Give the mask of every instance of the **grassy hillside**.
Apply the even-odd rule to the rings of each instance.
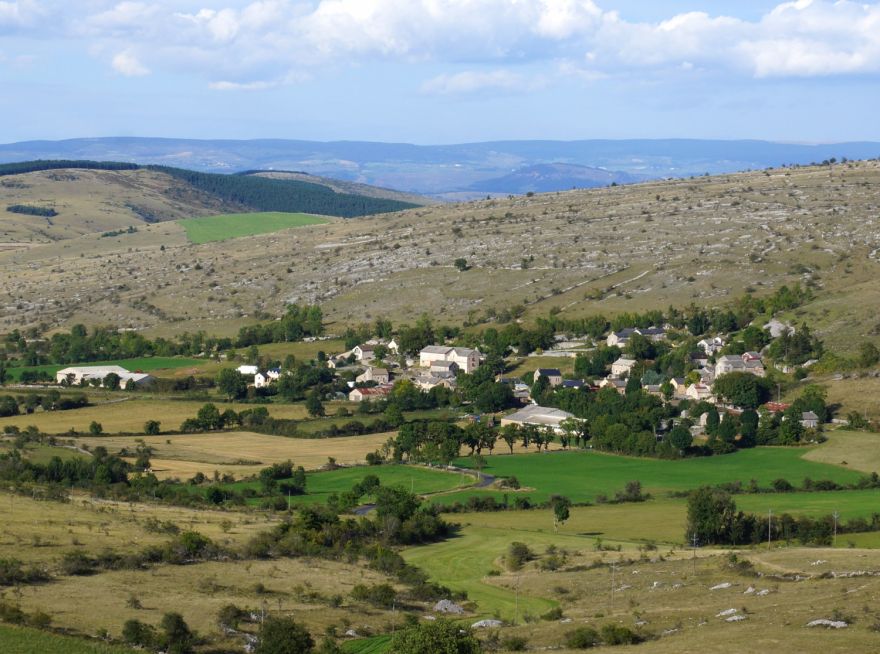
[[[259,213],[248,213],[217,215],[186,219],[179,222],[186,231],[187,236],[192,243],[199,244],[273,232],[294,227],[325,224],[329,221],[323,217],[298,213],[263,212]]]
[[[129,163],[64,160],[24,162],[0,165],[0,210],[4,211],[0,237],[0,250],[65,239],[96,232],[118,232],[152,223],[204,215],[246,211],[302,212],[348,217],[395,211],[416,206],[415,202],[402,201],[387,193],[361,195],[356,188],[348,191],[312,181],[201,173],[170,167],[143,167]]]
[[[135,650],[119,646],[112,646],[99,641],[80,639],[73,637],[52,634],[28,628],[0,625],[0,649],[6,654],[33,654],[37,652],[41,654],[132,654]]]
[[[796,322],[808,318],[832,348],[852,352],[863,339],[877,339],[874,307],[880,302],[877,215],[880,162],[766,171],[430,207],[327,225],[319,230],[292,230],[240,239],[234,248],[218,243],[190,246],[178,225],[153,225],[110,239],[93,236],[25,251],[0,253],[0,306],[21,308],[0,315],[0,332],[12,325],[111,322],[166,333],[197,329],[233,333],[257,311],[279,315],[285,302],[320,302],[330,320],[344,324],[386,317],[396,322],[411,321],[425,310],[451,322],[482,318],[520,303],[526,307],[526,319],[558,310],[564,318],[675,306],[724,304],[747,290],[766,295],[783,284],[811,284],[817,300],[785,317]],[[108,257],[115,269],[130,273],[122,281],[108,273]],[[452,264],[460,256],[472,267],[462,274]],[[260,252],[260,265],[255,268],[253,252]]]

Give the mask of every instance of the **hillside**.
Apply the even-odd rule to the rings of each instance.
[[[592,167],[569,164],[553,163],[525,167],[503,176],[473,183],[469,190],[478,191],[482,193],[511,193],[518,194],[546,192],[579,188],[593,188],[615,184],[626,184],[645,181],[645,177],[617,171],[611,171]]]
[[[303,172],[287,171],[247,171],[241,174],[273,179],[291,180],[312,183],[328,187],[338,193],[358,195],[373,198],[392,200],[420,205],[437,204],[438,200],[418,194],[403,192],[362,183],[355,182],[318,176]]]
[[[347,141],[327,142],[275,139],[249,140],[212,140],[120,137],[23,142],[0,145],[0,163],[32,159],[89,159],[175,166],[210,172],[230,172],[259,169],[289,170],[448,198],[478,182],[501,177],[517,169],[548,163],[561,163],[619,171],[654,178],[727,173],[793,164],[807,164],[833,158],[865,159],[880,156],[880,143],[870,142],[833,143],[816,145],[747,140],[653,139],[552,141],[503,141],[438,145]],[[502,188],[500,194],[515,193],[514,188]]]
[[[0,330],[43,323],[51,326],[101,322],[165,333],[199,329],[230,334],[262,312],[277,316],[286,302],[320,302],[331,320],[360,323],[381,317],[410,322],[426,311],[439,321],[480,320],[522,303],[529,317],[558,311],[569,317],[674,306],[725,304],[747,290],[763,295],[784,284],[802,282],[814,288],[815,300],[785,318],[799,320],[807,316],[832,347],[852,352],[864,338],[877,336],[878,275],[880,162],[866,162],[668,181],[413,209],[403,212],[202,245],[190,245],[182,229],[172,222],[146,226],[135,233],[105,239],[95,235],[0,255]],[[461,273],[452,265],[456,258],[466,258],[471,270]]]
[[[141,167],[133,164],[80,161],[37,161],[0,165],[0,208],[3,220],[0,230],[0,248],[62,240],[97,232],[114,232],[148,224],[208,215],[254,211],[302,212],[347,217],[392,211],[416,206],[418,202],[405,202],[377,192],[369,195],[339,189],[317,181],[211,174],[166,167]]]

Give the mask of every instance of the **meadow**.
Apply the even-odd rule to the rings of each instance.
[[[5,654],[33,654],[37,651],[41,654],[133,654],[135,650],[116,645],[110,645],[99,641],[74,638],[23,627],[0,625],[0,646]]]
[[[120,366],[132,372],[141,372],[158,373],[162,371],[174,371],[185,368],[197,368],[204,365],[207,361],[198,359],[171,357],[143,357],[137,358],[90,362],[78,364],[54,364],[35,366],[12,367],[6,370],[10,380],[16,381],[20,379],[21,373],[25,371],[44,372],[52,376],[53,380],[57,372],[64,368],[82,366]]]
[[[190,218],[179,221],[192,244],[201,244],[254,235],[271,233],[290,228],[324,224],[331,222],[327,217],[298,213],[268,212],[254,212],[250,213],[228,214]]]
[[[854,482],[863,475],[837,466],[806,460],[807,448],[762,447],[738,451],[729,455],[684,459],[671,461],[613,455],[589,451],[559,451],[547,453],[513,454],[497,454],[486,458],[485,473],[499,477],[515,476],[523,488],[515,493],[529,496],[533,501],[545,501],[553,494],[565,495],[575,502],[594,502],[597,495],[603,494],[612,498],[615,491],[622,490],[627,481],[636,480],[641,482],[643,490],[657,496],[698,487],[740,481],[747,485],[754,478],[761,487],[768,487],[773,480],[783,478],[798,486],[806,476],[815,480],[828,479],[841,483]],[[492,494],[499,500],[503,494],[495,489],[465,491],[441,496],[437,501],[447,503],[462,501],[471,495]],[[466,457],[457,462],[463,466],[472,466],[473,462]],[[506,449],[503,443],[496,453]]]

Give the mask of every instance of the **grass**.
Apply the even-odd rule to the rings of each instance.
[[[821,447],[813,449],[803,457],[807,460],[841,466],[867,473],[880,471],[880,434],[867,432],[853,431],[840,429],[826,433],[828,440]]]
[[[840,467],[806,460],[803,455],[811,450],[792,448],[763,447],[739,451],[729,455],[669,461],[578,451],[487,456],[486,473],[501,477],[515,476],[526,490],[517,491],[535,501],[546,501],[552,493],[565,495],[575,502],[593,502],[598,494],[605,494],[612,498],[615,491],[622,490],[627,481],[636,480],[641,482],[644,490],[658,496],[669,492],[736,481],[747,483],[753,478],[762,486],[768,486],[776,478],[784,478],[797,485],[807,476],[815,480],[830,479],[842,484],[855,481],[862,475]],[[467,496],[488,493],[500,498],[501,492],[489,490],[475,490],[441,496],[438,500],[445,503],[464,500]],[[460,459],[459,465],[472,466],[468,459]]]
[[[268,212],[257,212],[253,213],[227,214],[184,219],[179,221],[191,243],[201,244],[246,236],[270,233],[285,229],[313,225],[326,224],[330,220],[320,216],[298,213]]]
[[[296,503],[313,503],[326,502],[329,495],[350,490],[354,484],[358,483],[367,475],[376,475],[384,486],[392,486],[399,485],[419,495],[438,493],[474,483],[474,478],[469,475],[464,475],[414,466],[397,465],[344,468],[331,471],[312,472],[307,475],[307,494],[290,498]],[[242,481],[222,487],[239,492],[248,488],[258,490],[262,489],[260,483],[255,481]],[[256,499],[254,503],[259,503],[261,499]]]
[[[199,472],[211,476],[215,470],[233,475],[238,478],[258,473],[260,469],[274,463],[289,460],[311,471],[327,463],[329,457],[334,457],[339,464],[363,464],[367,454],[380,448],[390,437],[389,433],[359,436],[318,439],[303,439],[239,432],[224,432],[211,434],[192,434],[168,436],[140,437],[155,450],[151,460],[154,473],[160,478],[176,477],[189,478]],[[93,447],[103,444],[112,454],[123,448],[133,449],[136,445],[134,437],[82,437],[75,442]]]
[[[139,358],[123,359],[72,364],[54,364],[35,366],[10,367],[7,372],[11,380],[19,381],[22,371],[46,372],[54,378],[56,373],[63,368],[83,366],[104,366],[115,365],[123,367],[132,372],[153,372],[191,367],[197,367],[205,364],[206,360],[170,357],[143,357]]]
[[[385,635],[382,635],[373,637],[345,642],[341,647],[342,651],[346,654],[383,654],[388,651],[391,643],[391,636]]]
[[[92,421],[100,422],[105,434],[142,434],[145,422],[149,420],[159,420],[163,431],[177,431],[184,420],[195,417],[198,411],[206,402],[202,401],[182,401],[163,399],[129,399],[125,393],[109,394],[105,397],[126,400],[119,402],[109,402],[66,411],[36,412],[32,414],[7,417],[0,420],[0,429],[7,424],[22,427],[33,424],[46,434],[65,434],[72,429],[79,434],[89,433],[89,426]],[[308,416],[302,404],[272,404],[267,406],[272,417],[295,419],[303,419]],[[221,412],[230,407],[237,412],[259,405],[215,402]]]
[[[772,510],[774,515],[785,513],[815,517],[823,517],[838,512],[841,520],[845,521],[854,518],[870,518],[873,513],[880,512],[880,490],[858,490],[849,491],[758,494],[759,495],[739,495],[734,498],[738,509],[748,512],[760,514],[766,517],[768,510]]]
[[[67,636],[60,635],[23,627],[0,625],[0,650],[5,654],[132,654],[135,650],[114,645]]]

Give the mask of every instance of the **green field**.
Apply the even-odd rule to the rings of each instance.
[[[837,466],[805,460],[804,455],[813,450],[798,448],[761,447],[741,451],[727,455],[669,461],[665,460],[620,456],[595,452],[560,452],[490,456],[483,472],[500,477],[516,476],[524,489],[518,492],[536,501],[545,501],[553,494],[567,495],[573,502],[593,502],[598,494],[605,494],[612,498],[615,491],[622,490],[627,481],[636,480],[641,482],[644,490],[658,496],[671,492],[736,481],[747,483],[753,478],[764,488],[777,478],[785,478],[798,487],[806,476],[814,480],[829,479],[839,483],[854,482],[863,475]],[[502,492],[487,490],[472,490],[443,496],[437,500],[446,503],[465,500],[469,495],[490,493],[500,499]],[[463,466],[473,465],[467,458],[457,462]]]
[[[37,366],[11,367],[7,371],[9,379],[17,381],[23,371],[46,372],[53,377],[60,370],[67,367],[90,366],[104,366],[115,365],[123,367],[132,372],[152,372],[160,370],[168,370],[201,365],[205,364],[205,360],[171,357],[141,357],[137,358],[66,364],[52,364]]]
[[[384,486],[400,485],[420,495],[439,493],[475,483],[472,475],[452,473],[414,466],[398,465],[384,465],[382,466],[341,468],[333,471],[307,473],[307,494],[290,498],[293,503],[304,504],[323,503],[327,501],[329,495],[335,493],[339,494],[349,490],[367,475],[376,475]],[[248,489],[260,491],[261,485],[256,481],[242,481],[220,487],[239,492]],[[261,503],[262,498],[254,498],[252,503]]]
[[[739,495],[734,498],[738,508],[746,512],[762,514],[766,516],[768,510],[772,510],[774,515],[785,513],[818,517],[828,516],[838,511],[841,521],[859,517],[870,518],[873,513],[880,513],[880,490],[869,490],[762,494],[754,495]]]
[[[201,244],[241,237],[275,232],[284,229],[329,223],[326,218],[320,216],[298,213],[266,212],[229,214],[191,218],[178,221],[184,229],[190,241],[195,244]]]
[[[117,646],[111,646],[103,643],[54,634],[28,628],[0,625],[0,651],[7,654],[132,654],[135,650]]]

